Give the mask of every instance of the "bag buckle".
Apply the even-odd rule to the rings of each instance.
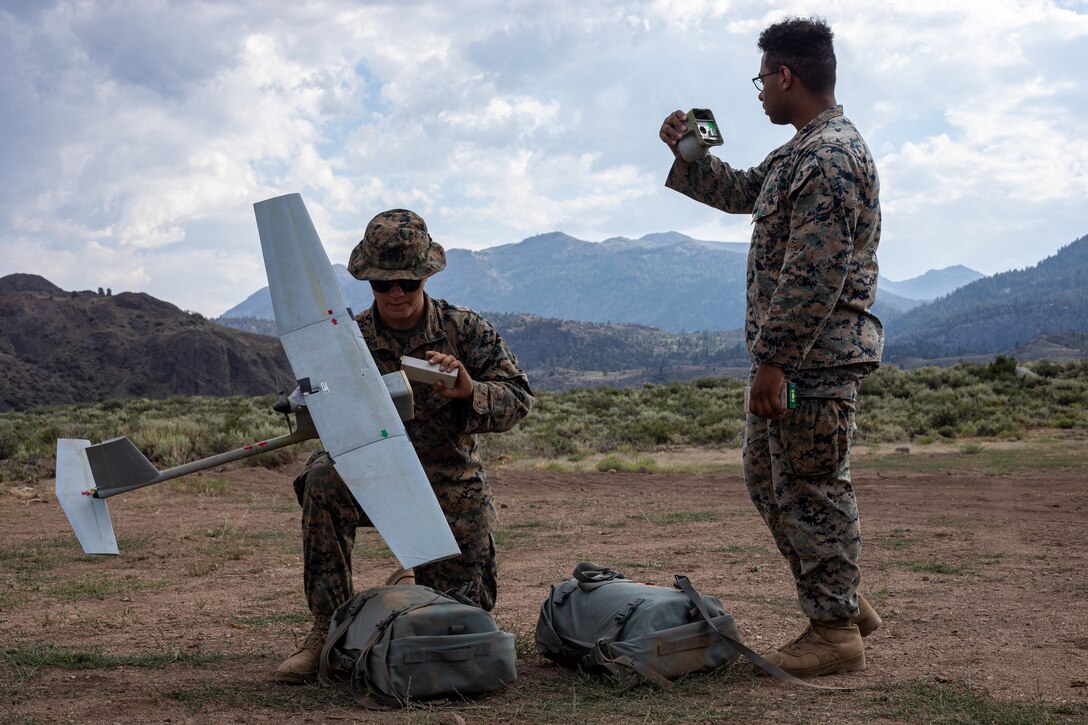
[[[627,604],[626,607],[615,615],[615,621],[620,624],[624,623],[639,606],[644,600],[644,598],[639,598]]]
[[[375,625],[375,629],[379,630],[383,630],[389,627],[395,619],[399,617],[406,609],[393,609],[386,618]]]

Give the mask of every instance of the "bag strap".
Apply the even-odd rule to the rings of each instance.
[[[389,615],[375,626],[375,630],[364,645],[355,667],[356,671],[361,668],[362,677],[351,677],[351,687],[353,696],[356,702],[371,709],[398,709],[403,707],[404,703],[398,697],[377,692],[370,685],[370,681],[366,674],[366,664],[370,652],[391,630],[393,624],[397,618],[412,611],[433,605],[446,596],[438,592],[432,600],[411,605],[398,610],[392,610]],[[358,682],[361,678],[366,689],[359,688]],[[382,706],[375,708],[375,702]],[[386,666],[388,677],[388,662]]]
[[[642,596],[629,603],[614,616],[613,621],[608,630],[604,635],[597,640],[598,646],[602,643],[609,644],[616,640],[628,620],[631,616],[645,600]]]
[[[589,585],[600,584],[617,579],[627,579],[623,574],[602,565],[589,562],[584,562],[576,565],[572,576],[580,583]],[[587,590],[593,587],[582,587]]]
[[[409,650],[404,653],[404,663],[409,664],[420,664],[428,662],[465,662],[480,657],[486,657],[490,655],[490,642],[481,642],[454,649],[429,649]]]
[[[462,604],[474,607],[480,608],[479,599],[479,587],[475,581],[466,581],[457,589],[448,590],[444,592],[446,596]]]
[[[358,594],[348,608],[346,617],[329,634],[319,655],[319,682],[326,687],[332,683],[329,676],[331,668],[331,661],[336,647],[347,632],[358,613],[369,599],[374,596],[375,591],[369,590]],[[343,657],[337,656],[337,661],[338,668],[349,664]]]
[[[619,665],[633,670],[646,679],[663,688],[672,688],[674,684],[649,665],[626,655],[613,658],[607,658],[595,648],[594,654],[599,655],[604,659],[599,659],[595,656],[594,661],[607,669],[614,674],[618,674]]]
[[[675,575],[677,588],[687,596],[701,616],[710,626],[716,632],[756,666],[779,680],[816,689],[827,690],[843,690],[847,688],[820,685],[812,683],[797,677],[783,670],[752,650],[742,643],[724,632],[715,625],[707,610],[704,602],[687,577],[683,575]]]
[[[568,581],[552,586],[553,592],[551,599],[555,606],[561,606],[565,604],[573,593],[575,591],[579,590],[580,584],[572,579]]]
[[[607,652],[609,645],[616,641],[629,618],[646,599],[639,597],[625,606],[615,615],[614,620],[608,631],[600,638],[596,642],[586,658],[590,663],[603,667],[613,674],[619,674],[621,666],[635,671],[646,679],[662,687],[672,687],[672,683],[657,671],[649,665],[626,655],[615,657],[610,656]]]

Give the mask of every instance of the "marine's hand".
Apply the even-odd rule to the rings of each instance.
[[[778,418],[784,416],[786,409],[781,402],[781,391],[785,381],[784,369],[762,361],[757,368],[756,373],[751,386],[749,412],[764,418]]]
[[[663,121],[659,135],[661,140],[666,144],[677,158],[679,158],[679,152],[677,148],[678,141],[688,132],[686,123],[687,117],[686,113],[681,110],[677,110],[671,114]]]
[[[435,386],[439,393],[445,397],[456,399],[471,399],[473,392],[473,382],[467,370],[455,356],[436,351],[429,351],[425,354],[429,363],[439,365],[441,371],[456,371],[457,377],[453,387],[448,387],[440,382],[436,382]]]

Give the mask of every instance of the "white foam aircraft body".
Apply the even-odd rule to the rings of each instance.
[[[279,335],[299,386],[288,399],[298,425],[293,433],[159,472],[126,437],[115,438],[96,445],[77,439],[58,439],[56,494],[86,554],[118,554],[117,542],[106,505],[105,498],[319,436],[341,477],[402,566],[408,568],[456,556],[460,552],[402,422],[412,416],[411,388],[400,371],[383,377],[376,368],[300,195],[292,194],[261,201],[254,206]]]

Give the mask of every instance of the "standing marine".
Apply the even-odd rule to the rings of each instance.
[[[474,311],[425,294],[426,279],[445,268],[445,250],[431,238],[424,220],[412,211],[397,209],[378,214],[369,224],[362,239],[350,256],[348,271],[357,279],[370,281],[375,304],[357,316],[358,325],[381,374],[399,370],[401,356],[422,358],[458,375],[453,385],[413,383],[414,417],[405,427],[462,553],[459,557],[399,572],[389,580],[404,579],[442,591],[458,590],[488,612],[495,606],[497,591],[494,528],[496,512],[477,442],[476,434],[509,430],[529,412],[534,400],[526,375],[493,325]],[[332,613],[353,595],[351,556],[357,527],[370,524],[324,452],[313,455],[293,485],[302,510],[304,590],[315,623],[300,648],[276,669],[275,679],[290,683],[308,682],[317,676],[319,654],[327,636]]]
[[[751,214],[753,229],[747,267],[746,341],[752,365],[743,457],[747,491],[792,570],[800,607],[810,621],[803,633],[767,658],[797,677],[866,669],[863,638],[882,624],[880,618],[859,593],[860,518],[850,473],[850,449],[855,426],[855,404],[860,381],[878,366],[883,345],[883,327],[871,310],[877,290],[877,252],[881,222],[877,171],[868,146],[835,99],[836,65],[831,28],[820,19],[787,18],[764,29],[757,43],[763,54],[754,84],[767,115],[773,124],[795,126],[795,136],[752,169],[736,169],[709,154],[688,163],[676,146],[687,131],[686,114],[678,110],[664,120],[659,135],[676,156],[665,185],[725,213]],[[785,382],[796,384],[797,408],[787,408],[782,401]]]

